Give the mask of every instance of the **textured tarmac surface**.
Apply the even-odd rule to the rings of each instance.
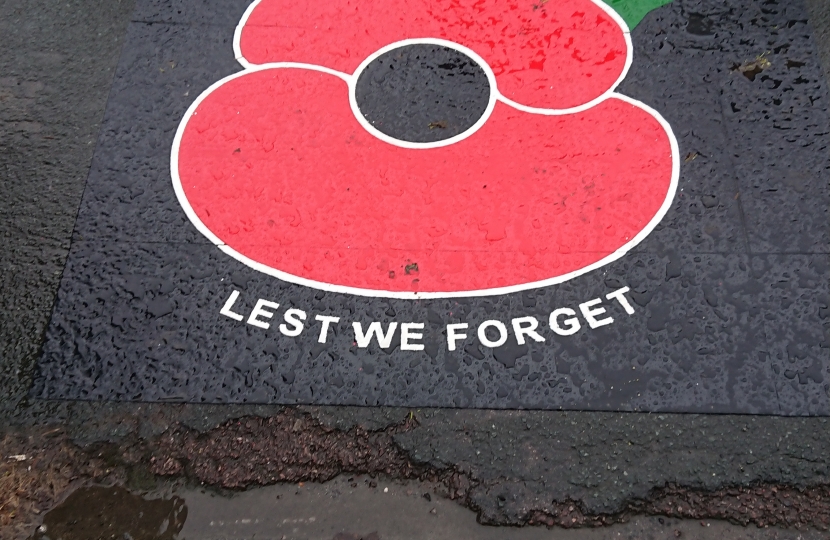
[[[31,399],[26,396],[69,246],[69,240],[118,57],[133,5],[111,1],[98,4],[1,3],[0,27],[11,54],[0,56],[2,109],[0,166],[4,185],[2,237],[6,247],[0,254],[4,275],[1,292],[0,348],[0,424],[27,434],[36,426],[61,427],[70,439],[83,446],[106,442],[130,446],[132,440],[153,440],[178,421],[201,433],[217,427],[225,420],[250,415],[268,418],[283,410],[277,407],[64,402]],[[707,492],[727,486],[769,485],[803,487],[827,485],[829,436],[825,419],[769,417],[494,411],[414,410],[421,425],[394,438],[400,449],[415,461],[465,471],[483,487],[474,494],[485,515],[503,523],[521,524],[525,512],[506,501],[531,508],[538,502],[576,500],[590,510],[609,510],[670,483]],[[358,425],[376,431],[403,422],[409,410],[381,408],[302,408],[329,429],[347,431]],[[819,49],[823,59],[830,59],[830,6],[812,1],[811,21],[823,45]]]
[[[211,4],[201,9],[185,1],[178,10],[141,1],[127,32],[55,308],[38,368],[33,397],[58,399],[476,407],[805,415],[830,413],[827,314],[830,289],[827,90],[803,6],[799,2],[761,3],[744,0],[728,4],[678,0],[652,12],[632,32],[635,62],[618,90],[662,112],[678,137],[682,162],[678,190],[668,215],[632,253],[607,266],[558,285],[486,298],[403,300],[357,297],[275,280],[228,257],[204,239],[187,220],[170,184],[168,154],[178,122],[196,95],[221,78],[240,70],[229,41],[247,2]],[[404,61],[400,48],[371,63],[356,85],[370,121],[405,140],[424,141],[455,134],[476,121],[486,86],[446,51],[422,46]],[[451,100],[394,121],[389,112],[408,100],[400,91],[428,78],[388,66],[391,54],[410,70],[456,73],[456,81],[441,89]],[[423,351],[405,350],[399,330],[389,346],[361,346],[351,323],[422,322]],[[546,324],[556,308],[577,308],[596,298],[614,323],[589,328],[587,315],[575,316],[582,329],[570,336],[556,336]],[[258,298],[280,303],[275,321],[292,308],[309,317],[298,336],[248,318]],[[474,336],[477,327],[494,318],[510,328],[507,342],[495,347]],[[525,316],[541,322],[539,341],[514,335],[510,322]],[[448,323],[468,322],[470,336],[453,352],[447,349]],[[339,317],[323,344],[317,315]],[[230,307],[241,321],[219,313],[234,290],[242,293]],[[628,287],[625,306],[607,295]],[[377,69],[393,71],[404,79],[377,78]],[[451,126],[437,127],[427,119],[446,117]],[[396,271],[408,280],[409,266]]]

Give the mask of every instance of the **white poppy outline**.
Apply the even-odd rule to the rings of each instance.
[[[325,291],[367,297],[406,299],[428,299],[497,296],[559,284],[607,265],[623,257],[649,235],[670,209],[678,186],[680,167],[678,142],[669,123],[655,110],[642,102],[614,91],[628,73],[633,60],[633,48],[627,24],[614,10],[600,0],[590,0],[612,17],[623,30],[627,47],[626,62],[620,76],[610,89],[598,97],[578,106],[562,109],[529,107],[510,100],[499,92],[492,69],[477,53],[462,45],[440,38],[410,38],[386,45],[365,59],[352,75],[318,65],[296,62],[250,63],[241,55],[240,38],[242,29],[253,11],[262,0],[255,0],[245,12],[235,31],[233,43],[236,59],[245,69],[215,82],[197,97],[187,110],[177,129],[171,150],[170,168],[175,194],[186,215],[199,232],[226,254],[253,269],[284,281]],[[185,194],[179,173],[179,149],[186,126],[203,100],[220,87],[232,80],[259,71],[287,68],[305,69],[328,74],[342,79],[348,84],[350,106],[358,122],[371,134],[387,143],[410,149],[426,149],[450,145],[471,136],[486,122],[498,101],[523,112],[550,116],[576,114],[591,108],[611,98],[618,99],[639,108],[654,117],[664,130],[669,140],[672,157],[672,169],[669,187],[662,205],[651,219],[632,239],[610,254],[591,264],[569,273],[546,279],[508,286],[474,290],[429,292],[399,291],[360,288],[317,281],[288,273],[253,260],[230,247],[204,224],[193,209]],[[453,48],[470,57],[480,65],[487,75],[491,90],[487,108],[479,121],[462,133],[448,139],[431,143],[414,143],[395,139],[379,131],[366,120],[357,107],[354,90],[359,75],[369,62],[384,53],[409,44],[435,44]]]

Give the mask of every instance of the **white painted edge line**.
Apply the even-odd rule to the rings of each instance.
[[[171,150],[170,168],[173,185],[178,201],[197,230],[224,252],[252,269],[288,282],[325,291],[368,297],[407,299],[424,299],[493,296],[507,294],[559,284],[604,266],[622,257],[647,237],[670,209],[677,189],[680,167],[679,146],[670,125],[657,111],[639,101],[614,91],[627,74],[633,61],[633,48],[627,24],[612,8],[600,0],[591,0],[606,12],[623,30],[627,47],[626,63],[619,78],[607,92],[585,104],[567,109],[545,109],[524,106],[502,96],[498,91],[492,69],[481,57],[466,47],[442,39],[426,38],[405,40],[387,45],[363,61],[353,76],[317,65],[293,62],[280,62],[257,65],[249,63],[242,54],[240,45],[241,31],[253,11],[262,0],[255,0],[245,12],[234,32],[233,47],[236,58],[245,69],[219,80],[200,94],[187,110],[177,129]],[[470,136],[481,126],[493,110],[496,100],[528,113],[547,115],[566,115],[584,111],[610,98],[620,99],[651,114],[663,128],[669,140],[672,154],[672,170],[669,188],[661,206],[646,226],[626,244],[604,258],[588,266],[567,274],[544,280],[499,288],[451,292],[407,292],[364,289],[315,281],[272,268],[248,258],[227,245],[202,222],[188,201],[181,183],[178,156],[182,137],[188,122],[204,99],[227,82],[254,72],[282,68],[293,68],[313,70],[335,76],[345,81],[349,88],[350,105],[356,118],[369,132],[385,142],[408,148],[431,148],[448,145]],[[454,48],[469,56],[482,66],[491,84],[491,93],[487,109],[481,120],[462,134],[438,143],[410,143],[389,137],[372,127],[360,113],[354,98],[354,88],[359,74],[371,60],[388,51],[406,45],[416,43],[437,44]]]
[[[233,42],[233,47],[235,58],[243,67],[247,68],[252,67],[253,64],[249,63],[242,53],[241,48],[241,36],[243,28],[246,24],[252,13],[260,3],[263,0],[255,0],[247,7],[234,31]]]

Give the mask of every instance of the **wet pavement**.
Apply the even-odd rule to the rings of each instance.
[[[568,538],[647,537],[730,538],[812,538],[821,533],[791,527],[827,527],[826,495],[830,438],[825,419],[758,416],[468,410],[370,407],[283,407],[275,405],[190,405],[44,400],[28,396],[61,275],[122,45],[128,32],[152,31],[155,12],[131,21],[134,6],[129,2],[43,4],[3,2],[0,27],[10,52],[0,59],[1,168],[4,187],[0,295],[3,308],[0,323],[0,424],[4,433],[2,479],[12,485],[0,503],[0,536],[27,538],[43,520],[55,530],[67,523],[60,510],[43,516],[57,502],[82,485],[98,483],[126,485],[137,494],[181,481],[163,492],[182,499],[149,508],[144,521],[119,512],[141,505],[124,491],[82,492],[68,502],[108,501],[82,523],[103,535],[129,524],[136,539],[144,531],[159,538],[181,526],[183,537],[247,536],[246,530],[211,532],[210,514],[242,528],[241,519],[258,519],[287,537],[332,538],[395,538],[398,530],[429,538],[461,531],[463,535]],[[826,329],[781,339],[781,352],[797,359],[796,368],[761,374],[732,394],[716,385],[682,405],[683,410],[727,410],[694,405],[718,403],[719,391],[731,396],[722,403],[743,403],[745,412],[823,413],[826,396],[815,372],[809,344],[826,355]],[[785,305],[799,295],[814,295],[816,321],[826,321],[826,306],[808,275],[793,289],[775,287],[758,294],[750,281],[747,295],[766,294]],[[574,531],[480,527],[473,518],[490,525],[565,524],[575,518],[580,526],[609,522],[608,529]],[[828,7],[812,1],[813,38],[825,37],[817,53],[828,59]],[[666,324],[664,331],[705,339],[681,324],[681,318],[670,312],[636,320],[637,324]],[[809,178],[787,178],[776,190],[804,197],[814,187]],[[739,390],[767,378],[784,383],[743,402]],[[757,239],[761,251],[774,244],[786,245],[794,232],[786,227]],[[326,484],[305,484],[301,504],[268,506],[312,479]],[[737,86],[759,69],[754,55],[735,68]],[[708,33],[703,11],[686,11],[682,23]],[[708,519],[717,517],[742,523],[790,526],[785,530],[744,528]],[[248,488],[232,498],[187,487],[205,482],[205,489]],[[766,276],[781,260],[763,255],[752,271]],[[601,407],[637,409],[633,392]],[[730,235],[701,237],[712,251],[729,244]],[[587,379],[576,363],[566,384],[581,386]],[[677,267],[667,254],[659,261],[662,280]],[[728,219],[734,203],[718,195],[716,208]],[[578,289],[565,287],[573,307],[586,300]],[[809,271],[814,254],[792,257],[799,267]],[[430,502],[418,494],[425,484],[439,493]],[[696,267],[699,254],[678,265],[681,273]],[[79,226],[106,225],[88,213]],[[679,276],[668,282],[683,291],[688,283]],[[766,335],[774,335],[784,323],[775,319]],[[646,17],[637,28],[648,28],[657,19]],[[321,501],[329,501],[330,514],[320,514]],[[609,525],[629,512],[630,523]],[[774,9],[776,2],[759,2],[762,10]],[[668,117],[674,111],[662,104],[660,112]],[[348,474],[362,480],[352,489]],[[166,32],[185,31],[169,23]],[[123,371],[104,372],[118,380]],[[701,290],[703,302],[716,301]],[[89,242],[83,234],[73,245]],[[785,351],[788,338],[797,346]],[[693,69],[695,59],[682,57]]]
[[[540,540],[646,539],[807,540],[824,538],[827,534],[815,530],[745,527],[718,520],[700,520],[654,517],[628,517],[624,522],[601,528],[552,529],[542,526],[506,529],[481,525],[476,520],[475,514],[438,494],[434,485],[417,482],[392,482],[360,476],[341,476],[325,484],[304,483],[279,485],[238,493],[219,493],[181,486],[168,486],[165,490],[136,496],[120,488],[81,488],[45,516],[44,522],[34,538],[38,540],[55,539],[69,540],[106,537],[140,540],[177,538],[181,539],[218,540],[222,539],[369,540],[442,539],[446,538]]]
[[[803,5],[733,0],[728,9],[693,0],[677,0],[656,9],[631,28],[589,0],[477,13],[458,12],[442,23],[422,7],[381,4],[368,13],[310,12],[307,7],[281,8],[280,0],[187,3],[175,8],[141,0],[128,25],[45,342],[35,372],[32,397],[61,399],[739,413],[805,415],[830,412],[826,308],[830,293],[828,165],[827,89]],[[574,8],[575,28],[546,34],[544,20],[561,20]],[[535,61],[515,40],[554,43]],[[502,66],[530,62],[527,77]],[[424,33],[442,38],[433,44],[411,39]],[[486,45],[495,39],[510,45],[500,53]],[[285,26],[301,28],[303,37],[286,37]],[[324,31],[307,21],[333,20]],[[572,42],[582,56],[563,55]]]

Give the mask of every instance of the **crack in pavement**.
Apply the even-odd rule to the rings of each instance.
[[[699,519],[704,518],[723,519],[744,525],[801,527],[808,526],[826,529],[830,518],[830,484],[796,487],[769,482],[711,490],[674,484],[652,488],[647,497],[627,500],[619,511],[607,513],[590,512],[581,501],[570,498],[530,503],[539,492],[504,476],[484,482],[457,466],[437,467],[414,459],[396,443],[394,436],[418,429],[418,418],[410,414],[401,422],[373,431],[357,424],[345,431],[327,426],[308,415],[290,408],[270,418],[248,417],[231,420],[204,432],[182,426],[173,426],[152,443],[151,472],[163,476],[183,476],[217,488],[238,489],[281,482],[327,481],[341,474],[380,474],[392,479],[416,479],[442,483],[444,495],[477,512],[481,522],[490,525],[542,525],[567,527],[600,526],[623,522],[638,514]],[[483,493],[502,510],[498,513],[488,512],[487,505],[479,504]]]

